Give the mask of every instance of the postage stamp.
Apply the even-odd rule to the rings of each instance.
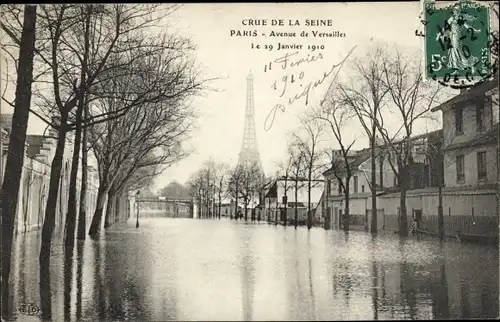
[[[436,7],[435,1],[424,1],[425,47],[424,51],[426,68],[426,78],[436,80],[449,86],[460,87],[467,87],[491,77],[494,73],[495,64],[493,64],[490,49],[491,45],[490,18],[489,6],[467,0],[461,0],[451,5],[440,8]]]

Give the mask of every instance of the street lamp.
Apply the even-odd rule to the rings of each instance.
[[[140,190],[138,190],[136,194],[137,203],[136,201],[137,207],[137,215],[136,224],[136,228],[139,228],[139,205],[140,199],[139,201],[140,195]]]

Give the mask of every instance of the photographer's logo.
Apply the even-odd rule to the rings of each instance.
[[[21,304],[19,308],[19,312],[24,315],[32,316],[39,315],[37,314],[41,311],[40,310],[35,304],[31,303],[24,303],[26,304]]]

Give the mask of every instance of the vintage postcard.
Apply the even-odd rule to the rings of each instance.
[[[0,8],[0,103],[1,267],[2,321],[168,321],[219,321],[499,319],[499,287],[500,147],[498,81],[498,2],[465,0],[445,1],[424,0],[392,2],[266,3],[2,4]]]

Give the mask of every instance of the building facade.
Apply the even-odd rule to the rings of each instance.
[[[15,233],[22,233],[42,228],[50,181],[51,163],[55,153],[56,141],[55,132],[48,136],[36,135],[27,135],[19,193],[15,221]],[[59,191],[56,209],[56,230],[64,227],[67,209],[73,142],[70,134],[66,142],[59,186]],[[97,172],[91,162],[88,170],[87,203],[86,223],[89,227],[95,209],[97,196],[98,182]],[[2,166],[1,173],[3,178],[8,149],[12,114],[1,114],[2,144]],[[77,197],[81,186],[81,161],[77,179]],[[79,206],[79,198],[77,198],[77,210]]]
[[[295,209],[297,209],[298,220],[299,224],[305,224],[307,219],[308,203],[308,179],[300,178],[297,182],[292,178],[285,179],[284,177],[277,177],[268,182],[264,187],[264,197],[261,201],[261,206],[264,219],[273,222],[277,221],[282,223],[286,219],[289,224],[294,222],[295,218]],[[324,180],[314,180],[311,184],[311,210],[313,214],[313,218],[314,224],[319,225],[322,221],[322,212],[321,212],[324,184]],[[295,188],[297,185],[297,198],[295,195]]]
[[[498,236],[498,201],[497,197],[499,170],[498,143],[499,120],[498,97],[498,78],[466,90],[432,110],[435,112],[442,111],[443,116],[442,130],[418,136],[412,138],[412,153],[413,161],[410,171],[410,186],[406,198],[406,206],[409,226],[413,218],[418,220],[420,229],[437,235],[438,229],[439,188],[441,186],[445,233],[449,236]],[[377,172],[375,186],[377,193],[377,229],[382,230],[398,231],[398,221],[401,197],[397,177],[384,154],[384,146],[378,146],[376,152],[377,157],[376,164]],[[371,165],[370,150],[357,151],[350,158],[352,174],[350,184],[350,224],[371,228],[371,195],[370,191],[371,173]],[[341,213],[345,210],[344,194],[331,168],[324,173],[326,187],[330,187],[325,207],[332,223],[332,227],[339,226]]]

